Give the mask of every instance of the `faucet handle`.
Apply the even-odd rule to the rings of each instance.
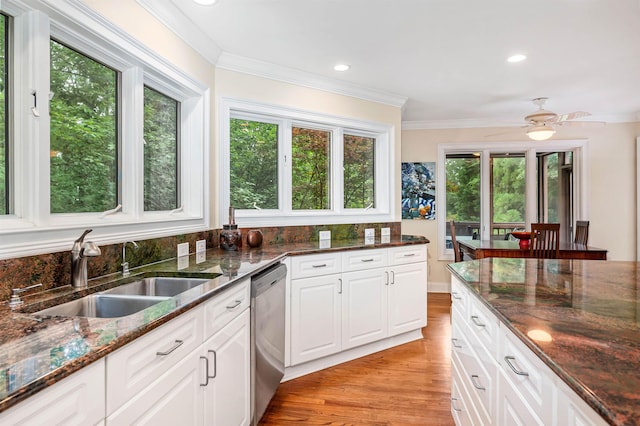
[[[81,257],[93,257],[101,255],[101,249],[96,244],[91,241],[86,241],[82,246],[80,253]]]

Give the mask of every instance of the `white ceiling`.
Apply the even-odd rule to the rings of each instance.
[[[536,97],[549,97],[546,108],[561,114],[579,110],[591,112],[594,118],[611,122],[639,120],[640,104],[640,0],[259,0],[218,0],[214,6],[200,6],[189,0],[137,0],[140,4],[168,25],[207,58],[219,66],[246,71],[403,106],[403,127],[478,127],[503,124],[522,124],[522,118],[537,108],[529,101]],[[505,59],[515,53],[525,53],[527,58],[523,63],[509,64]],[[349,63],[351,70],[338,74],[331,68],[338,62]]]

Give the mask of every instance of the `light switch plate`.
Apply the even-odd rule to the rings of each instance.
[[[206,251],[196,252],[196,264],[202,263],[202,262],[206,261]]]
[[[319,231],[319,240],[330,240],[331,238],[331,231]]]
[[[186,242],[177,245],[177,257],[188,256],[189,254],[189,244],[190,243]]]
[[[206,252],[206,240],[199,240],[197,241],[196,242],[196,253]]]
[[[381,236],[390,236],[390,228],[388,227],[384,227],[386,228],[381,228]]]

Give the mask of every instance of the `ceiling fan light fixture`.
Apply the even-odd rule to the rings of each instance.
[[[526,59],[526,55],[522,54],[515,54],[509,57],[508,57],[507,61],[510,63],[516,63],[524,61]]]
[[[548,125],[544,124],[540,124],[532,127],[528,129],[526,133],[529,138],[533,140],[539,141],[543,141],[548,139],[552,137],[556,132],[554,128]]]

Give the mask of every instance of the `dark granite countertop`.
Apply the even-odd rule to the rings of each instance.
[[[461,262],[448,265],[452,273],[468,285],[485,305],[562,379],[611,425],[640,425],[640,262],[581,260],[553,260],[489,258],[475,261]],[[552,342],[535,341],[527,337],[527,332],[534,329],[544,330],[552,336]]]
[[[18,310],[12,310],[5,304],[0,305],[0,412],[8,408],[148,332],[201,303],[237,282],[262,270],[286,256],[338,251],[378,248],[429,243],[428,239],[422,237],[402,236],[383,243],[378,239],[374,245],[364,245],[364,241],[331,241],[331,246],[320,248],[319,242],[297,243],[264,246],[260,248],[238,251],[208,250],[204,256],[190,255],[184,268],[184,260],[172,259],[133,269],[130,276],[123,278],[121,273],[89,280],[89,288],[80,290],[65,286],[24,298],[25,304]],[[52,317],[38,317],[31,313],[39,310],[135,280],[139,278],[152,275],[202,277],[209,281],[171,299],[169,304],[164,302],[123,318]]]

